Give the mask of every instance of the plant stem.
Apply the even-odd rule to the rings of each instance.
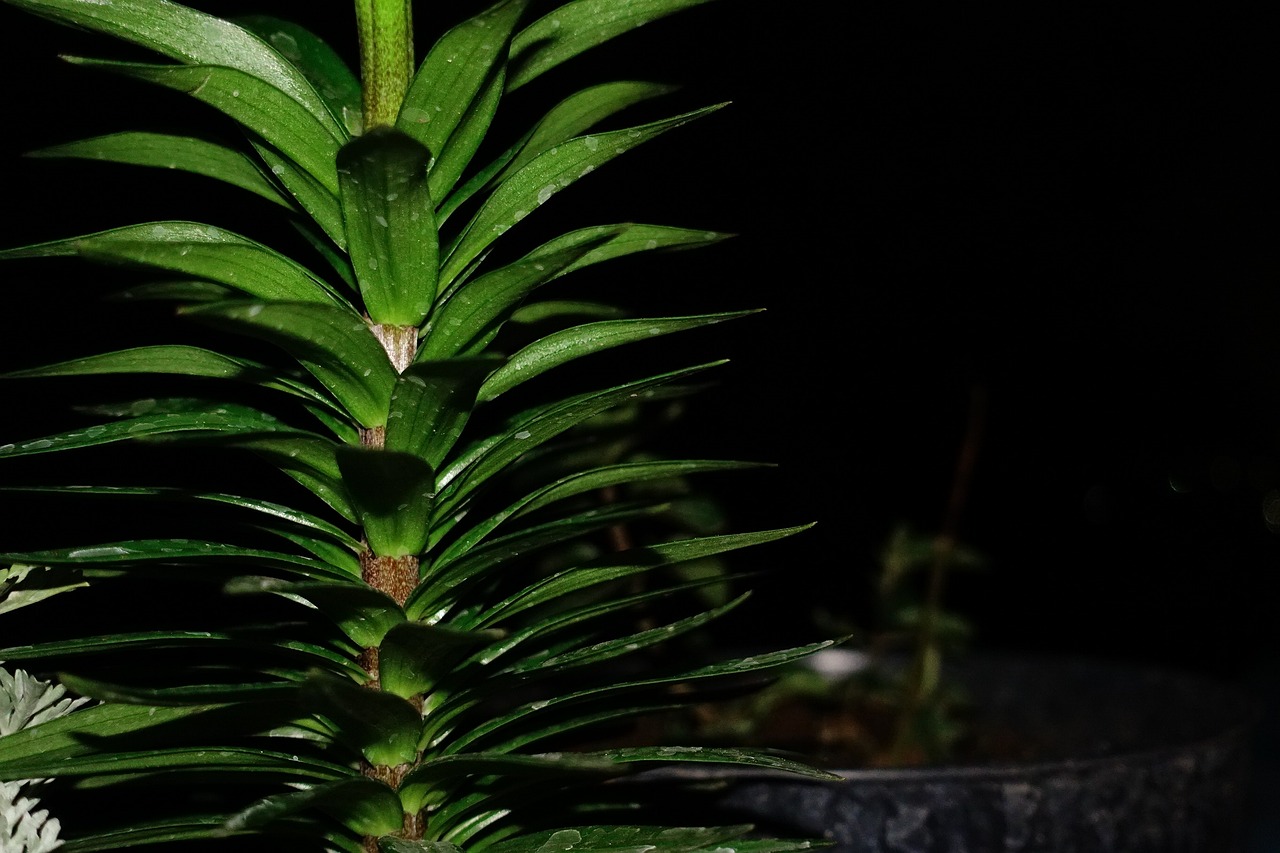
[[[360,43],[364,122],[366,132],[374,127],[394,125],[414,71],[411,0],[355,0],[355,5]]]
[[[941,529],[935,541],[927,591],[906,688],[906,697],[899,711],[889,758],[891,763],[901,762],[912,737],[918,715],[930,693],[936,688],[929,671],[940,664],[940,655],[937,650],[942,601],[947,572],[953,559],[962,511],[967,499],[984,425],[986,409],[986,393],[982,385],[972,387],[968,423],[956,463],[951,490]]]

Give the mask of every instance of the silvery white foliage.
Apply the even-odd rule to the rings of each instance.
[[[68,697],[63,686],[40,680],[19,669],[11,673],[0,667],[0,737],[68,714],[89,700]],[[41,853],[54,849],[64,843],[57,838],[60,828],[58,819],[49,819],[47,810],[35,810],[40,800],[23,794],[34,783],[30,780],[0,782],[0,853]]]
[[[12,674],[0,668],[0,737],[63,716],[85,703],[88,699],[67,697],[64,686],[40,680],[21,670],[15,670]]]
[[[19,564],[0,568],[0,614],[32,604],[63,592],[88,585],[73,567],[41,567]]]
[[[38,799],[22,796],[23,784],[18,782],[0,783],[0,853],[42,853],[53,850],[64,843],[58,838],[60,827],[58,819],[49,819],[46,810],[35,810]]]

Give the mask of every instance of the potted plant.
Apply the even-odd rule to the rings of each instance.
[[[984,565],[987,561],[958,537],[984,423],[985,394],[976,390],[939,534],[927,536],[899,525],[884,548],[876,590],[883,614],[874,629],[788,666],[767,686],[736,701],[677,711],[672,724],[686,743],[782,746],[843,777],[840,782],[804,780],[767,772],[722,773],[710,768],[703,777],[721,782],[714,805],[727,815],[764,824],[775,832],[820,834],[843,853],[984,851],[1093,851],[1097,853],[1242,852],[1246,843],[1251,731],[1257,711],[1252,699],[1234,686],[1180,670],[1079,656],[975,653],[969,646],[971,621],[945,607],[943,590],[954,570]]]
[[[751,467],[747,463],[641,455],[644,432],[703,383],[714,364],[643,367],[608,351],[740,318],[746,311],[638,318],[614,306],[593,275],[626,256],[709,246],[725,236],[702,228],[588,223],[539,235],[542,206],[595,170],[662,134],[715,113],[717,104],[652,119],[645,110],[668,86],[633,81],[569,84],[557,73],[580,53],[700,0],[575,0],[548,8],[523,0],[446,10],[416,23],[435,40],[420,52],[407,0],[357,0],[360,76],[312,28],[259,13],[229,21],[167,0],[6,0],[14,7],[124,44],[116,59],[68,58],[87,72],[119,74],[121,99],[150,83],[210,107],[216,120],[191,130],[127,129],[35,151],[37,157],[107,161],[133,168],[138,192],[173,169],[244,194],[216,223],[166,217],[79,234],[55,234],[0,252],[12,287],[32,287],[52,264],[98,262],[136,324],[106,325],[107,352],[78,351],[43,366],[6,353],[4,388],[40,387],[45,410],[65,402],[76,411],[51,432],[24,431],[52,416],[6,419],[0,463],[11,514],[57,519],[5,527],[0,760],[6,850],[96,850],[224,839],[229,849],[444,851],[799,849],[809,842],[761,839],[742,824],[682,823],[659,807],[670,787],[618,783],[637,769],[696,761],[829,775],[771,752],[659,745],[562,752],[562,745],[591,728],[697,698],[704,687],[802,658],[825,643],[698,666],[653,666],[643,654],[740,606],[743,596],[709,608],[693,592],[719,580],[669,570],[793,535],[804,527],[692,535],[660,485]],[[506,128],[499,109],[547,81],[563,85],[529,127]],[[109,213],[129,200],[85,195]]]

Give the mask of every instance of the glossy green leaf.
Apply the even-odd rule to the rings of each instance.
[[[338,178],[334,160],[347,134],[332,135],[325,124],[283,92],[251,75],[235,69],[216,65],[153,65],[137,62],[113,62],[75,57],[66,57],[73,63],[105,71],[111,71],[181,92],[207,104],[237,122],[251,134],[265,140],[314,178],[331,193],[338,193]]]
[[[740,605],[749,597],[750,593],[743,593],[736,598],[720,606],[671,623],[620,637],[603,640],[583,647],[567,650],[551,656],[511,667],[512,672],[547,671],[560,671],[578,666],[592,665],[645,649],[662,642],[668,641],[694,630],[699,629]]]
[[[475,654],[469,661],[489,666],[502,657],[511,655],[513,651],[535,639],[546,637],[593,620],[618,618],[626,611],[661,599],[695,590],[709,583],[705,578],[671,585],[656,586],[650,585],[641,592],[628,595],[612,596],[600,601],[593,601],[584,605],[562,607],[519,629],[512,631],[503,638]]]
[[[447,31],[431,48],[415,74],[397,117],[397,128],[415,138],[430,151],[440,172],[432,175],[431,190],[435,197],[442,198],[452,187],[487,129],[496,105],[496,98],[482,98],[482,93],[495,76],[501,75],[509,40],[529,0],[503,0]],[[445,155],[450,148],[459,146],[451,141],[460,125],[478,112],[480,118],[468,129],[465,154]]]
[[[232,379],[282,391],[324,406],[334,406],[331,401],[308,386],[283,375],[265,365],[191,346],[177,345],[156,345],[85,357],[41,367],[9,372],[0,378],[38,378],[100,374],[154,373]]]
[[[84,735],[91,733],[98,738],[133,734],[152,728],[166,725],[202,712],[207,708],[152,708],[124,705],[90,705],[68,715],[0,737],[0,779],[25,778],[17,769],[19,765],[35,766],[35,772],[26,775],[39,777],[53,775],[47,770],[96,751],[98,745]]]
[[[464,462],[464,467],[447,469],[438,479],[441,490],[437,513],[450,514],[459,502],[495,474],[518,458],[541,444],[592,417],[622,403],[640,398],[658,386],[691,376],[713,365],[703,365],[639,380],[602,391],[578,395],[546,408],[539,409],[510,425],[497,441],[485,448],[483,453]]]
[[[222,816],[187,817],[165,821],[144,823],[76,836],[58,848],[63,853],[97,853],[101,851],[128,849],[155,844],[219,838],[240,835],[224,830]]]
[[[421,143],[392,128],[377,128],[347,144],[338,155],[338,172],[347,245],[368,315],[374,323],[418,327],[429,313],[436,295],[439,249],[433,201],[427,186],[426,176],[431,154]]]
[[[392,598],[384,593],[364,585],[317,582],[291,582],[269,577],[243,577],[229,581],[223,589],[230,594],[275,594],[313,606],[336,624],[358,647],[367,648],[379,645],[388,631],[405,621],[404,611]]]
[[[483,382],[503,362],[499,357],[459,358],[435,361],[425,361],[412,365],[401,374],[393,391],[388,416],[385,443],[387,449],[413,454],[423,459],[434,468],[439,466],[459,438],[476,404],[477,393]]]
[[[437,156],[428,177],[428,183],[434,198],[448,197],[452,194],[459,180],[474,156],[483,144],[490,126],[504,93],[505,74],[500,69],[489,78],[473,104],[451,136],[443,152]],[[439,214],[438,221],[443,222],[452,208]]]
[[[446,286],[458,276],[498,237],[550,199],[555,194],[616,157],[672,129],[709,114],[720,108],[722,104],[693,111],[667,119],[631,128],[578,137],[539,155],[497,187],[470,221],[458,245],[450,250],[441,275],[441,285]]]
[[[408,701],[388,693],[368,689],[317,671],[311,675],[303,687],[304,697],[313,709],[324,715],[336,729],[338,738],[373,764],[393,767],[400,764],[413,762],[417,757],[417,743],[421,720],[419,713]]]
[[[255,773],[283,780],[307,779],[319,781],[346,777],[350,772],[344,767],[313,759],[267,750],[247,748],[192,747],[79,755],[61,762],[33,761],[25,763],[17,762],[7,765],[20,779],[33,776],[76,777],[139,772],[149,774],[197,771],[206,774],[220,772]]]
[[[262,173],[258,165],[239,151],[200,138],[138,131],[128,131],[44,148],[29,152],[27,156],[42,158],[79,158],[173,170],[179,170],[218,180],[246,190],[275,203],[292,209],[292,204]]]
[[[560,773],[618,774],[617,763],[607,756],[566,752],[535,755],[525,755],[473,753],[446,756],[424,761],[407,775],[401,785],[399,793],[406,812],[415,812],[427,807],[443,794],[439,786],[473,775],[485,775],[535,774],[539,776]]]
[[[43,17],[110,35],[136,44],[186,64],[206,64],[237,69],[283,92],[309,112],[328,134],[339,136],[343,132],[315,91],[298,70],[258,37],[233,23],[176,3],[144,0],[5,0],[13,5]]]
[[[285,682],[271,682],[236,684],[211,684],[161,688],[141,688],[112,684],[63,672],[58,680],[75,693],[104,703],[141,705],[151,707],[174,707],[291,700],[297,689],[296,685]]]
[[[302,434],[275,436],[262,434],[235,439],[234,446],[255,452],[321,499],[348,521],[356,521],[356,512],[341,478],[335,455],[337,444],[319,436]]]
[[[512,91],[574,56],[626,32],[686,8],[702,4],[709,0],[631,0],[623,5],[611,0],[575,0],[560,6],[521,30],[512,42],[508,90]]]
[[[703,679],[714,679],[775,668],[804,658],[832,645],[837,641],[824,641],[817,643],[718,663],[683,672],[626,681],[621,680],[575,691],[559,693],[547,699],[521,705],[509,712],[491,717],[457,737],[447,747],[447,752],[471,751],[481,747],[491,751],[507,751],[520,748],[534,738],[528,731],[539,725],[562,726],[575,715],[589,715],[593,713],[591,703],[654,688],[665,688]],[[587,710],[580,710],[580,705],[587,705]]]
[[[587,243],[533,259],[523,259],[466,282],[449,294],[443,304],[435,312],[425,332],[417,361],[446,359],[458,355],[475,355],[490,341],[530,292],[554,278],[592,247]]]
[[[602,303],[583,300],[542,300],[525,304],[511,315],[510,322],[528,325],[565,318],[601,320],[606,319],[621,319],[628,315],[626,311],[618,307]]]
[[[87,637],[5,648],[0,659],[19,660],[37,660],[60,656],[78,656],[120,651],[135,652],[144,657],[158,648],[207,647],[233,649],[254,649],[264,656],[269,652],[296,661],[302,665],[342,674],[355,680],[368,677],[355,661],[329,648],[310,643],[277,638],[265,642],[205,631],[148,631]]]
[[[650,762],[673,763],[726,764],[772,770],[828,781],[839,781],[840,776],[818,769],[806,763],[766,752],[736,748],[658,746],[654,747],[632,747],[613,749],[587,754],[603,756],[620,763],[646,763]]]
[[[56,451],[89,447],[129,439],[151,438],[175,433],[190,432],[223,436],[244,433],[287,431],[275,418],[264,413],[249,415],[237,412],[225,414],[207,411],[158,413],[85,428],[13,444],[0,445],[0,459]]]
[[[295,262],[258,243],[214,226],[191,222],[165,221],[140,224],[78,237],[0,251],[0,259],[76,256],[96,261],[134,264],[153,269],[197,277],[228,286],[261,299],[284,300],[333,306],[342,303],[326,284]]]
[[[287,351],[323,385],[362,426],[368,428],[385,425],[391,394],[397,375],[381,345],[363,320],[347,309],[318,304],[277,302],[266,303],[237,301],[181,308],[181,314],[219,327],[265,339]]]
[[[418,456],[393,450],[344,447],[337,450],[337,459],[344,483],[353,503],[371,548],[378,556],[395,557],[419,554],[426,545],[435,490],[435,474],[431,466]]]
[[[505,178],[541,153],[583,132],[609,116],[639,101],[672,91],[673,87],[628,81],[600,84],[582,91],[563,100],[549,111],[529,133],[472,176],[460,187],[447,195],[438,206],[439,221],[443,223],[451,213],[480,191]]]
[[[226,820],[226,829],[233,831],[261,828],[281,819],[300,812],[315,810],[322,812],[357,834],[378,836],[402,830],[404,814],[397,794],[384,784],[369,778],[358,777],[326,783],[300,791],[269,796]]]
[[[754,827],[745,825],[697,828],[656,826],[584,826],[571,829],[547,830],[502,841],[487,848],[490,853],[547,853],[551,851],[617,851],[621,853],[637,853],[650,850],[666,853],[691,853],[697,851],[721,849],[723,843],[747,834]]]
[[[654,544],[613,555],[595,564],[559,572],[488,608],[477,622],[477,627],[491,626],[515,614],[593,586],[651,570],[660,566],[701,558],[779,540],[808,529],[811,525],[703,537]]]
[[[129,287],[107,295],[103,298],[112,301],[171,301],[189,303],[217,301],[236,297],[236,291],[223,285],[204,281],[175,281],[147,282]]]
[[[587,131],[606,119],[633,105],[675,91],[677,87],[642,81],[613,81],[593,86],[575,93],[554,106],[538,123],[515,155],[496,178],[499,182],[525,165],[537,156]]]
[[[548,547],[579,539],[585,535],[612,527],[633,523],[661,511],[661,506],[622,504],[603,510],[593,508],[574,516],[559,519],[500,538],[483,546],[461,552],[458,558],[450,561],[433,563],[425,574],[426,581],[415,590],[406,603],[406,608],[412,618],[419,618],[456,598],[461,587],[487,581],[495,571],[511,561],[523,562]]]
[[[676,250],[708,246],[733,236],[727,233],[635,223],[624,223],[615,225],[590,227],[568,233],[546,243],[529,253],[526,259],[537,259],[547,255],[556,255],[563,249],[590,242],[596,245],[559,272],[563,275],[588,266],[640,252]]]
[[[491,375],[479,392],[479,399],[486,402],[543,373],[577,358],[638,341],[709,325],[744,316],[755,312],[741,311],[709,315],[654,319],[636,319],[605,321],[573,327],[550,334],[535,341],[510,356],[506,363]]]
[[[357,135],[363,131],[360,81],[332,47],[311,31],[294,22],[267,15],[256,14],[233,18],[233,22],[256,34],[299,70],[328,107],[330,113],[340,119],[348,134]]]
[[[269,567],[292,575],[350,581],[350,575],[327,564],[308,557],[229,544],[191,539],[141,539],[89,546],[25,552],[0,553],[0,562],[20,562],[41,565],[86,565],[152,563],[182,563],[193,560],[253,561],[258,567]]]
[[[307,535],[295,529],[275,524],[254,525],[256,530],[262,530],[290,542],[299,549],[317,558],[322,562],[344,573],[354,576],[360,575],[361,571],[359,559],[352,550],[327,539]]]
[[[490,644],[500,636],[500,632],[459,630],[439,625],[431,625],[415,622],[402,622],[389,630],[381,642],[379,660],[380,681],[383,689],[397,696],[408,698],[430,690],[442,674],[467,652],[477,646]]]
[[[346,238],[340,205],[337,194],[274,147],[263,141],[250,138],[250,143],[273,177],[300,208],[305,211],[335,246],[342,250],[346,249]]]

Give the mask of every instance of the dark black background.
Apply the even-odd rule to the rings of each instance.
[[[733,101],[731,106],[643,148],[571,191],[604,222],[625,217],[739,233],[739,239],[675,262],[641,262],[622,284],[671,313],[764,306],[766,312],[703,336],[698,351],[732,358],[679,436],[690,452],[777,461],[779,468],[719,488],[740,527],[818,522],[809,533],[742,557],[749,568],[765,568],[750,630],[766,636],[813,638],[815,607],[864,619],[877,553],[896,522],[938,528],[974,388],[987,395],[986,428],[959,535],[989,558],[988,571],[954,577],[948,603],[973,621],[979,646],[1135,658],[1241,677],[1273,660],[1279,636],[1269,577],[1280,567],[1280,541],[1265,523],[1264,504],[1280,492],[1280,315],[1271,242],[1275,194],[1269,49],[1261,21],[1217,8],[1181,13],[1124,3],[1094,15],[1056,5],[960,12],[939,5],[873,4],[835,14],[836,5],[724,0],[643,29],[580,65],[604,76],[642,75],[687,82],[677,105]],[[5,246],[153,218],[233,218],[260,207],[183,176],[17,159],[29,147],[130,127],[178,125],[201,112],[179,98],[59,64],[57,51],[103,54],[99,40],[0,8]],[[4,364],[20,366],[99,348],[94,339],[113,311],[78,297],[99,287],[98,275],[56,262],[18,264],[4,272]],[[34,436],[30,391],[9,391],[4,433]],[[308,21],[353,48],[344,14]],[[554,75],[526,98],[566,94]],[[230,13],[244,4],[205,4]],[[424,35],[435,22],[419,11]]]

